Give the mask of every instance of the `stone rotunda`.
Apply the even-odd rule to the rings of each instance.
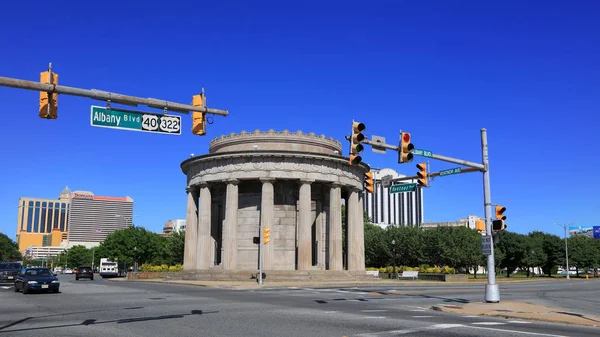
[[[261,235],[261,227],[270,228],[271,240],[264,247],[263,269],[266,274],[287,271],[347,271],[353,274],[365,274],[363,209],[362,194],[364,173],[370,169],[366,164],[350,166],[346,157],[342,156],[342,147],[339,141],[312,133],[264,131],[234,133],[211,140],[208,154],[192,157],[182,162],[181,167],[187,178],[187,201],[184,267],[184,278],[201,279],[211,275],[258,271],[259,247],[252,239]],[[342,249],[342,198],[346,206],[346,253]]]

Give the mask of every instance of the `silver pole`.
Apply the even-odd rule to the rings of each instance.
[[[565,248],[566,264],[566,270],[567,274],[566,278],[569,279],[570,279],[569,259],[568,258],[568,249],[567,230],[568,224],[561,224],[555,223],[558,225],[562,227],[563,227],[564,231]]]
[[[484,127],[481,131],[482,161],[484,168],[483,174],[484,196],[484,201],[486,225],[486,235],[492,236],[492,209],[490,185],[489,170],[488,145],[487,140],[487,131]],[[488,283],[486,284],[485,291],[485,301],[498,303],[500,300],[500,296],[498,284],[496,284],[495,271],[494,245],[492,239],[490,254],[487,257]]]
[[[259,226],[259,269],[258,284],[263,284],[262,273],[263,253],[264,249],[264,245],[263,228],[261,223]]]

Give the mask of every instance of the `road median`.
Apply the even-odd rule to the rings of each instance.
[[[477,302],[453,305],[442,304],[431,307],[434,310],[465,315],[472,315],[496,317],[501,317],[511,319],[518,319],[549,322],[556,323],[582,325],[596,327],[600,327],[600,316],[583,314],[557,308],[516,301],[508,301],[497,303],[489,303]]]

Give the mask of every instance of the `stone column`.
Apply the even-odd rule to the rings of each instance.
[[[300,180],[299,199],[298,226],[298,270],[307,270],[311,268],[312,264],[312,256],[311,227],[312,223],[311,198],[311,185],[312,181],[306,180]]]
[[[357,189],[352,189],[349,193],[347,213],[348,213],[348,270],[353,271],[365,270],[364,259],[364,226],[362,212],[362,206],[359,200],[359,195],[360,191]]]
[[[261,178],[262,185],[261,202],[260,223],[261,221],[261,231],[259,235],[263,236],[262,228],[267,228],[271,229],[271,237],[270,242],[263,247],[264,251],[263,256],[263,270],[271,270],[273,267],[273,261],[274,247],[275,243],[272,229],[274,220],[274,179],[266,178]]]
[[[211,268],[212,263],[211,259],[213,255],[214,247],[212,243],[211,232],[211,208],[212,204],[211,199],[211,192],[208,185],[205,184],[200,186],[200,206],[197,239],[197,253],[196,257],[197,265],[196,269],[206,270]]]
[[[187,271],[195,270],[197,268],[196,264],[197,240],[198,210],[198,191],[196,187],[189,186],[186,189],[188,195],[186,211],[186,229],[185,234],[184,257],[184,270]]]
[[[325,269],[325,264],[323,256],[324,256],[324,234],[323,227],[325,215],[323,211],[323,204],[322,200],[317,200],[316,203],[315,238],[316,242],[316,258],[317,264],[316,264],[319,269]]]
[[[238,179],[233,179],[231,180],[227,180],[226,194],[225,217],[223,227],[223,259],[222,261],[224,270],[232,270],[236,268],[237,264],[237,242],[238,208]]]
[[[328,218],[329,229],[328,227],[329,235],[329,270],[343,270],[342,239],[342,225],[341,202],[341,190],[340,185],[334,184],[330,186],[329,195],[329,211]]]

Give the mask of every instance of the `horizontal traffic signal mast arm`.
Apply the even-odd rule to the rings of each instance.
[[[414,176],[404,177],[392,179],[391,181],[394,182],[398,182],[410,180],[417,180],[421,178],[417,175]],[[475,168],[463,168],[458,174],[474,172],[480,172],[480,170]],[[428,174],[428,177],[435,177],[440,176],[440,172],[435,172]]]
[[[484,165],[482,164],[468,161],[449,157],[433,153],[431,158],[438,160],[457,164],[478,169],[475,171],[484,171],[485,169]],[[365,139],[362,143],[373,146],[381,147],[389,149],[396,151],[400,150],[398,146],[382,143],[375,142]],[[470,172],[475,172],[473,171],[467,171]],[[462,171],[465,172],[465,170]]]
[[[151,98],[143,98],[125,95],[92,89],[91,90],[71,87],[10,78],[0,76],[0,86],[10,87],[36,91],[41,91],[89,98],[106,101],[110,100],[111,102],[121,104],[137,106],[138,105],[145,105],[149,107],[164,109],[184,113],[188,113],[191,111],[202,112],[208,114],[227,116],[229,114],[227,110],[216,109],[173,102]]]

